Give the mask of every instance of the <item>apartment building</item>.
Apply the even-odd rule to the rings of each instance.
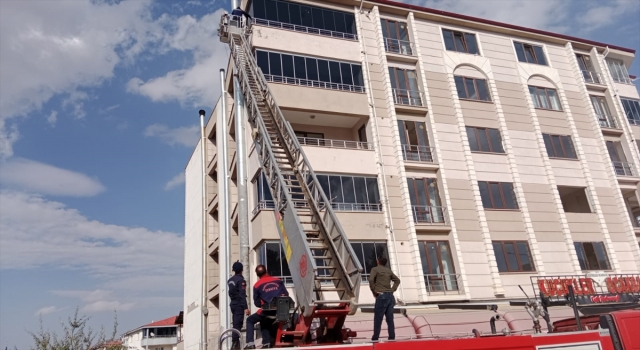
[[[179,345],[182,341],[182,326],[183,312],[178,315],[152,322],[124,333],[121,338],[120,345],[128,350],[176,350],[181,347]]]
[[[409,304],[522,298],[518,285],[533,294],[532,279],[538,276],[582,275],[596,271],[618,274],[637,274],[640,270],[640,167],[640,96],[627,70],[636,55],[632,49],[389,1],[377,0],[290,1],[274,0],[241,1],[254,18],[251,43],[256,59],[283,114],[290,123],[360,261],[365,283],[377,255],[384,255],[403,282],[396,296]],[[227,172],[230,177],[232,262],[238,259],[237,165],[234,127],[233,62],[228,61],[226,85],[226,115],[221,115],[220,100],[206,125],[205,170],[201,165],[200,143],[186,167],[185,281],[185,350],[198,346],[187,338],[191,331],[196,340],[200,325],[200,284],[202,280],[202,247],[207,246],[206,272],[209,307],[209,344],[219,332],[218,306],[219,184]],[[271,274],[290,282],[290,272],[279,241],[271,194],[260,169],[257,153],[251,141],[251,127],[247,125],[248,174],[249,182],[251,268],[264,263]],[[218,150],[224,137],[229,143],[229,169],[220,169]],[[363,282],[360,304],[372,304],[374,300]],[[227,123],[229,134],[221,135],[221,122]],[[205,190],[201,184],[201,172],[207,173]],[[206,233],[202,233],[202,215],[206,215]],[[203,190],[208,207],[202,209]]]

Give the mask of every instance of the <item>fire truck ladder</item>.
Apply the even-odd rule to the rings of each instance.
[[[295,287],[297,302],[301,313],[289,330],[279,331],[275,346],[286,346],[307,344],[311,342],[311,324],[314,319],[320,319],[315,338],[318,343],[340,343],[353,333],[342,329],[346,316],[356,313],[362,268],[337,217],[314,172],[291,126],[285,119],[273,96],[252,52],[249,42],[252,30],[251,24],[242,25],[240,18],[224,14],[221,20],[218,33],[222,42],[229,44],[232,58],[236,66],[239,84],[246,103],[249,121],[253,128],[253,137],[260,164],[275,204],[274,210],[283,248]]]

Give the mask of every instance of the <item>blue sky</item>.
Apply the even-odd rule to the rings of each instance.
[[[227,49],[218,42],[216,32],[222,1],[12,1],[0,1],[0,347],[28,348],[31,342],[25,330],[36,330],[40,314],[46,327],[55,329],[59,320],[71,314],[76,307],[93,318],[93,324],[110,326],[113,310],[117,308],[121,332],[178,313],[182,307],[182,281],[184,196],[182,172],[198,136],[198,109],[210,110],[219,95],[218,71],[226,61]],[[640,1],[538,0],[425,0],[407,2],[581,37],[640,50]],[[635,63],[630,73],[640,77],[640,64]]]

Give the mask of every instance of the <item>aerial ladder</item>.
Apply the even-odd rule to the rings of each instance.
[[[275,204],[274,212],[283,250],[293,279],[298,312],[289,313],[287,301],[277,300],[288,309],[283,316],[282,307],[278,308],[276,321],[279,325],[275,339],[275,347],[294,346],[314,343],[321,344],[340,344],[356,334],[343,327],[346,316],[356,313],[361,279],[362,268],[341,225],[310,164],[290,124],[284,117],[255,58],[250,44],[252,29],[250,21],[243,23],[242,18],[223,14],[218,31],[221,42],[229,44],[231,57],[235,65],[240,89],[245,101],[254,142],[261,167]]]

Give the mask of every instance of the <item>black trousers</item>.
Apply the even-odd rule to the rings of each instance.
[[[239,331],[241,331],[243,325],[245,309],[241,306],[231,306],[232,316],[232,322],[233,328]],[[232,335],[232,339],[234,342],[239,341],[240,338],[239,335],[234,332]]]
[[[246,343],[248,344],[254,342],[255,332],[255,324],[260,322],[262,339],[262,344],[265,345],[270,344],[271,340],[271,331],[273,327],[274,320],[267,316],[274,316],[276,312],[266,312],[262,310],[260,314],[257,313],[253,314],[247,318],[247,322]]]
[[[376,299],[374,310],[374,333],[372,337],[372,341],[377,341],[381,332],[381,328],[383,317],[386,319],[388,330],[389,340],[395,340],[394,312],[395,300],[393,293],[380,293]]]

